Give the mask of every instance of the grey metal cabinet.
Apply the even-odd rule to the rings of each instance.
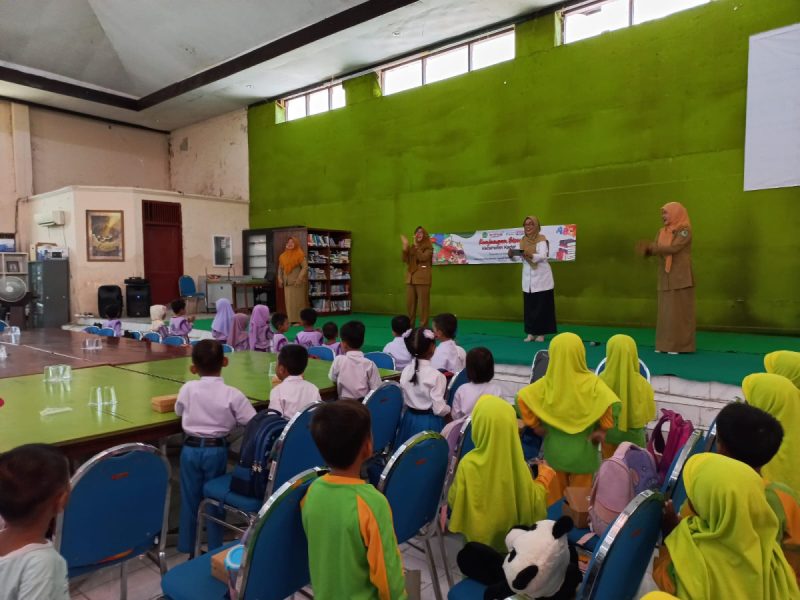
[[[29,277],[31,289],[34,296],[31,306],[31,323],[34,328],[51,327],[59,327],[70,322],[70,284],[68,259],[53,259],[29,263]]]

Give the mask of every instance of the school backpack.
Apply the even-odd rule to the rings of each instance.
[[[271,455],[274,444],[286,426],[288,422],[278,411],[267,409],[256,414],[247,425],[244,432],[239,461],[233,471],[229,491],[250,497],[263,498],[267,487]]]
[[[627,441],[618,446],[613,456],[603,461],[596,475],[592,489],[589,508],[590,528],[596,535],[602,535],[633,498],[641,492],[658,486],[658,475],[654,459],[646,450]]]
[[[647,449],[653,457],[657,466],[659,480],[659,486],[663,483],[667,476],[674,459],[683,447],[694,430],[692,422],[683,418],[679,413],[668,409],[661,409],[662,415],[656,425],[648,443]],[[664,423],[669,423],[669,432],[665,442],[662,430]]]

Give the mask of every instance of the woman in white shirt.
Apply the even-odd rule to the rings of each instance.
[[[528,215],[523,222],[524,235],[520,242],[523,268],[522,275],[522,288],[524,300],[524,312],[525,342],[535,341],[544,342],[544,334],[557,333],[555,311],[553,274],[548,262],[549,244],[545,236],[541,234],[541,227],[538,217]]]

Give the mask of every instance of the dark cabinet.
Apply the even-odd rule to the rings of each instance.
[[[34,328],[51,327],[59,327],[70,322],[70,284],[68,259],[53,259],[29,263],[29,277],[31,290],[34,295],[31,305],[31,323]]]

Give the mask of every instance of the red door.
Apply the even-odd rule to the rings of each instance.
[[[151,290],[151,303],[156,304],[168,304],[179,296],[178,280],[183,274],[183,258],[181,204],[143,200],[143,209],[144,273],[150,284]]]

